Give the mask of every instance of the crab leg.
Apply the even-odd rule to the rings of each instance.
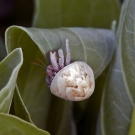
[[[53,69],[52,65],[49,65],[47,68],[46,73],[51,77],[53,77]]]
[[[57,57],[56,52],[52,53],[51,51],[50,53],[50,57],[51,63],[54,69],[54,70],[58,71],[59,70],[59,66],[57,62]]]
[[[49,87],[51,85],[51,81],[49,77],[50,76],[46,76],[46,81]]]
[[[66,39],[66,65],[69,65],[70,63],[71,58],[70,53],[69,44],[68,43],[68,39]]]
[[[59,64],[60,68],[63,68],[64,66],[64,57],[63,50],[61,49],[58,50],[59,60]]]

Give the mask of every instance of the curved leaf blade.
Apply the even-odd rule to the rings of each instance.
[[[135,128],[135,109],[134,107],[132,114],[132,118],[131,121],[132,119],[131,123],[129,133],[128,135],[134,135],[135,131],[134,126]]]
[[[114,51],[115,43],[115,38],[114,33],[110,30],[103,29],[85,28],[69,28],[49,29],[45,29],[27,28],[27,29],[23,27],[11,27],[8,31],[12,29],[13,30],[15,29],[22,30],[23,34],[26,33],[39,48],[42,53],[45,57],[46,60],[49,64],[48,56],[48,52],[50,51],[57,50],[61,47],[64,51],[65,49],[65,40],[69,38],[70,49],[71,51],[72,61],[81,60],[79,61],[84,61],[90,65],[94,71],[95,77],[99,76],[111,60]]]
[[[39,129],[35,126],[29,123],[18,118],[14,116],[0,113],[0,134],[3,135],[7,135],[11,134],[16,135],[32,135],[30,134],[35,135],[49,135],[49,133],[40,129]]]
[[[135,1],[133,0],[129,0],[129,4],[128,4],[126,13],[125,18],[125,19],[122,32],[122,36],[121,53],[121,59],[123,71],[124,82],[125,82],[127,88],[127,92],[133,105],[135,106],[135,89],[134,91],[135,85],[134,81],[135,79],[135,48],[135,37],[134,39],[135,33],[135,29],[134,31],[135,23]]]
[[[16,115],[20,118],[33,124],[32,120],[31,119],[30,115],[26,107],[25,106],[19,91],[17,85],[14,93],[14,101],[15,115]]]
[[[27,119],[26,117],[21,115],[22,113],[22,109],[17,107],[18,102],[17,98],[18,99],[22,98],[22,102],[24,102],[25,107],[28,111],[33,122],[39,127],[43,129],[45,129],[45,118],[47,114],[45,112],[49,113],[48,112],[50,99],[48,94],[50,94],[49,90],[45,90],[45,75],[43,74],[28,74],[31,72],[38,72],[40,73],[45,72],[45,71],[38,67],[31,64],[32,61],[35,61],[36,58],[44,59],[41,53],[38,49],[38,48],[35,44],[27,35],[27,34],[19,29],[12,29],[6,36],[6,38],[9,38],[9,40],[6,39],[6,45],[8,49],[8,53],[13,50],[18,46],[19,46],[22,48],[23,52],[24,61],[18,77],[17,84],[19,91],[20,95],[20,97],[18,97],[19,95],[14,95],[17,96],[14,101],[17,108],[15,108],[16,115],[24,119],[24,120],[28,120]],[[10,43],[10,37],[12,41]],[[45,101],[45,97],[47,97],[46,99]],[[47,108],[48,106],[48,110]]]
[[[127,135],[129,131],[129,127],[131,122],[131,117],[133,104],[132,104],[129,96],[128,96],[126,87],[124,82],[123,75],[123,70],[122,70],[120,61],[121,59],[121,54],[120,47],[122,43],[121,42],[121,38],[123,26],[123,22],[125,21],[125,15],[127,10],[127,6],[129,1],[125,1],[122,8],[121,17],[117,33],[118,43],[118,45],[109,71],[106,83],[104,90],[104,93],[102,98],[101,113],[101,125],[102,135]]]
[[[34,27],[43,28],[49,28],[68,27],[87,27],[92,26],[90,27],[106,28],[110,28],[112,20],[118,20],[119,15],[120,11],[120,4],[118,0],[85,0],[81,1],[73,0],[75,1],[69,0],[63,0],[65,1],[59,0],[54,0],[56,1],[50,0],[35,0],[35,7],[34,24],[33,22]]]
[[[23,62],[23,58],[22,51],[21,49],[16,49],[8,55],[0,64],[0,112],[7,113],[8,113],[10,108],[14,92],[15,87],[18,74],[19,71],[21,67]]]
[[[45,82],[45,75],[43,74],[37,76],[27,73],[32,72],[45,72],[45,69],[41,69],[41,68],[31,64],[32,61],[37,61],[36,58],[39,58],[47,63],[50,63],[48,59],[48,52],[51,51],[57,50],[61,47],[65,51],[65,39],[69,38],[69,42],[71,51],[72,61],[79,60],[86,61],[93,69],[95,74],[95,78],[97,78],[105,68],[108,64],[112,57],[114,49],[115,43],[115,38],[113,32],[108,30],[90,28],[84,29],[86,28],[70,28],[48,29],[44,29],[28,28],[13,26],[8,29],[6,33],[6,44],[8,53],[17,47],[21,47],[23,51],[24,55],[24,63],[20,71],[17,82],[20,93],[23,101],[30,114],[32,121],[39,127],[48,131],[52,134],[56,134],[63,135],[63,133],[69,135],[69,134],[74,135],[76,131],[75,130],[74,122],[72,119],[72,103],[65,101],[53,96],[50,92]],[[58,125],[62,125],[61,127]],[[66,129],[66,133],[64,132]],[[45,56],[45,61],[44,59]]]

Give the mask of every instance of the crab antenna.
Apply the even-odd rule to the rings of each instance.
[[[45,67],[47,67],[43,61],[38,58],[37,59],[38,61],[42,63]]]
[[[70,40],[66,39],[66,65],[69,65],[70,63],[71,58],[70,53],[69,45],[68,41]]]
[[[46,69],[47,68],[37,63],[31,62],[32,64],[37,65],[41,67]]]

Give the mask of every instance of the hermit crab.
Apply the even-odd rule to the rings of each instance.
[[[58,52],[58,56],[56,52],[51,52],[50,50],[50,58],[51,64],[46,67],[46,72],[47,76],[46,77],[46,81],[49,87],[50,87],[51,93],[63,99],[73,101],[80,101],[89,98],[89,96],[91,96],[94,90],[95,85],[95,81],[93,71],[89,65],[88,65],[84,62],[80,61],[76,61],[72,63],[70,63],[71,59],[69,46],[68,39],[66,39],[65,47],[66,49],[66,59],[64,63],[64,54],[62,49],[59,49]],[[35,64],[44,68],[42,65],[32,62],[32,64]],[[41,60],[37,58],[44,66],[46,66]]]
[[[93,93],[95,85],[95,83],[93,71],[90,66],[85,63],[86,62],[78,61],[74,62],[70,64],[71,57],[70,56],[70,52],[68,40],[67,38],[66,41],[65,45],[66,51],[66,59],[64,63],[64,57],[63,50],[61,49],[58,50],[58,56],[56,52],[50,52],[50,58],[51,64],[48,66],[47,67],[46,71],[47,75],[46,77],[46,81],[50,88],[51,92],[52,93],[57,96],[63,99],[73,101],[80,101],[86,99]]]

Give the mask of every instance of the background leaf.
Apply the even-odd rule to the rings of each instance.
[[[127,11],[127,7],[129,3],[129,1],[124,1],[124,2],[121,13],[120,21],[117,33],[118,45],[112,62],[108,75],[106,83],[102,100],[101,111],[101,123],[102,135],[127,135],[129,131],[130,121],[131,123],[132,106],[133,108],[129,95],[127,94],[127,90],[124,82],[123,75],[123,70],[122,70],[120,61],[121,59],[121,54],[120,47],[122,44],[121,36],[123,31],[123,22],[126,22],[125,15]]]
[[[20,93],[17,86],[16,87],[14,94],[14,106],[15,110],[13,111],[15,111],[15,115],[16,115],[22,119],[23,119],[31,123],[33,123],[31,119],[30,115],[26,107],[25,106],[20,94]]]
[[[130,127],[129,134],[127,135],[134,135],[135,131],[134,126],[135,128],[135,107],[132,112],[132,119]]]
[[[0,112],[7,113],[8,113],[10,108],[13,96],[16,83],[17,76],[21,66],[23,62],[23,58],[21,49],[15,49],[12,53],[7,56],[0,64]]]
[[[59,0],[35,0],[35,9],[34,22],[33,26],[35,27],[42,28],[47,28],[66,27],[89,27],[87,26],[102,28],[110,28],[112,20],[118,20],[120,9],[120,5],[119,0],[85,0],[81,1],[75,0],[63,0],[65,1]]]
[[[115,38],[113,32],[109,30],[98,29],[88,28],[70,28],[48,29],[44,29],[28,28],[13,26],[8,29],[6,33],[6,44],[8,53],[17,47],[21,47],[23,51],[24,55],[24,63],[19,73],[17,82],[20,93],[25,105],[29,112],[32,120],[37,126],[48,131],[52,134],[61,135],[65,134],[72,135],[76,134],[76,131],[73,119],[72,118],[72,102],[62,100],[52,95],[49,90],[45,82],[45,74],[28,74],[34,71],[34,73],[41,72],[45,72],[45,69],[41,69],[41,68],[31,64],[32,61],[37,61],[36,58],[39,58],[44,61],[44,56],[46,60],[45,63],[50,63],[48,57],[48,52],[51,51],[57,50],[61,47],[65,51],[65,39],[68,37],[71,51],[72,61],[79,60],[87,62],[93,69],[96,79],[102,72],[106,67],[111,59],[113,54],[115,42]]]
[[[122,31],[121,48],[121,58],[123,73],[124,80],[127,90],[128,95],[133,105],[135,106],[135,82],[134,84],[135,77],[135,38],[134,40],[135,32],[134,28],[135,26],[135,1],[133,0],[129,0],[125,17],[125,21],[124,22]]]
[[[0,113],[0,123],[3,123],[1,124],[0,125],[0,134],[3,135],[12,135],[10,134],[17,135],[49,135],[49,133],[45,131],[39,129],[35,126],[30,124],[30,123],[24,121],[14,116],[10,115],[8,115]]]

